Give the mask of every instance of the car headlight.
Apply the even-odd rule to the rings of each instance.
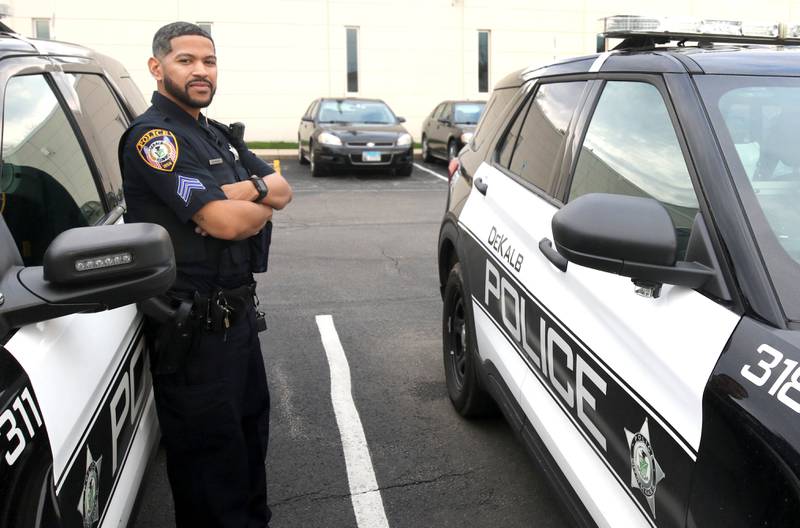
[[[412,141],[412,138],[410,134],[406,133],[399,135],[396,144],[398,147],[402,147],[411,145]]]
[[[464,144],[468,144],[472,139],[474,134],[470,132],[467,132],[462,134],[460,138],[463,145]]]
[[[318,135],[318,140],[320,144],[334,146],[341,146],[342,144],[341,138],[340,138],[334,134],[327,132],[323,132]]]

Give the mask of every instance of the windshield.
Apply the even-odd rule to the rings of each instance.
[[[322,123],[352,123],[375,124],[395,124],[397,121],[395,116],[385,103],[378,101],[344,100],[327,100],[321,102],[319,113],[319,121]]]
[[[789,319],[800,320],[800,205],[800,133],[800,79],[732,76],[697,76],[697,82],[731,170],[752,229],[773,282]]]
[[[485,102],[480,102],[476,103],[456,103],[454,106],[454,122],[457,124],[469,124],[474,125],[478,122],[485,106]]]

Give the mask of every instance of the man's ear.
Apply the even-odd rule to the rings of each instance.
[[[148,68],[151,74],[154,79],[159,82],[163,80],[163,75],[161,63],[156,57],[152,57],[148,59]]]

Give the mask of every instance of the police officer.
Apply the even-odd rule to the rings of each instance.
[[[128,222],[155,222],[166,228],[171,235],[177,264],[177,279],[167,296],[145,306],[148,317],[147,334],[155,351],[151,358],[156,404],[167,456],[167,469],[175,506],[176,525],[183,527],[266,527],[272,515],[267,505],[265,465],[268,433],[269,395],[257,331],[265,327],[262,314],[257,311],[253,273],[265,270],[273,209],[281,209],[291,200],[291,189],[283,177],[245,148],[241,126],[228,127],[205,117],[200,111],[211,103],[218,81],[215,47],[210,35],[194,24],[176,21],[157,30],[148,67],[158,86],[149,109],[132,123],[120,143],[120,160],[123,170]]]

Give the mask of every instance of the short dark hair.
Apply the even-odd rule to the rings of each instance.
[[[214,45],[214,42],[210,34],[197,25],[187,22],[178,21],[166,25],[162,27],[155,33],[152,44],[152,48],[153,56],[159,58],[164,56],[172,51],[171,40],[180,36],[195,35],[201,36],[210,40]]]

